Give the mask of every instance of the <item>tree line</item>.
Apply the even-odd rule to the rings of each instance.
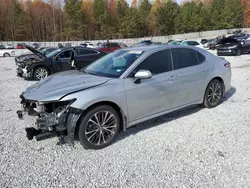
[[[169,35],[210,30],[250,27],[250,2],[246,0],[200,0],[186,1],[181,4],[177,4],[174,0],[154,0],[153,4],[146,0],[132,0],[131,6],[124,0],[64,0],[64,3],[60,0],[1,0],[0,13],[0,41],[54,41],[77,40],[111,39],[120,38],[133,38],[151,36]]]

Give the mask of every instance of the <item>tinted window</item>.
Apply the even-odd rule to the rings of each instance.
[[[78,56],[79,55],[87,55],[91,54],[91,51],[87,49],[82,49],[80,48],[76,50]]]
[[[57,49],[55,50],[45,56],[49,57],[52,57],[56,55],[63,50],[61,49]]]
[[[59,58],[70,58],[71,57],[71,53],[72,51],[71,50],[67,50],[63,52],[59,55]]]
[[[140,70],[149,70],[153,75],[169,71],[173,70],[172,69],[172,64],[170,50],[163,50],[154,53],[141,62],[135,70],[134,73],[135,73]]]
[[[198,52],[197,51],[197,55],[199,63],[203,63],[206,59],[205,56]]]
[[[120,47],[118,43],[111,43],[111,47]]]
[[[174,64],[174,69],[178,69],[187,67],[192,66],[199,64],[197,56],[196,51],[192,50],[193,49],[179,48],[176,48],[172,49],[172,52]]]
[[[195,45],[199,45],[199,43],[195,41],[188,41],[188,45],[195,46]]]
[[[100,52],[94,50],[90,50],[91,55],[92,54],[96,54]]]

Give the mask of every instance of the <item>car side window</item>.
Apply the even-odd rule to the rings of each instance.
[[[87,55],[91,54],[91,50],[85,49],[77,49],[76,51],[77,55],[81,56],[86,55]]]
[[[119,44],[117,43],[111,43],[110,46],[111,44],[111,48],[115,47],[119,47]]]
[[[61,58],[70,58],[71,56],[72,50],[65,50],[67,51],[62,51],[64,52],[60,53],[58,57]]]
[[[99,52],[95,50],[89,50],[90,52],[90,54],[98,54]]]
[[[195,45],[199,45],[199,43],[195,41],[188,41],[188,45],[195,46]]]
[[[192,49],[184,48],[173,48],[172,51],[173,60],[174,64],[174,70],[184,68],[192,66],[197,65],[199,64],[196,51]]]
[[[159,74],[165,72],[171,71],[172,69],[172,64],[171,53],[169,49],[165,50],[164,50],[156,52],[152,54],[142,61],[136,68],[133,72],[133,74],[140,70],[148,70],[154,75]],[[132,76],[131,74],[130,77]]]
[[[186,41],[181,44],[183,45],[189,45],[187,41]]]

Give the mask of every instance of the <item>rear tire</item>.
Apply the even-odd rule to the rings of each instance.
[[[223,94],[223,84],[217,79],[213,79],[208,85],[206,90],[205,93],[204,97],[203,104],[206,108],[211,108],[215,107],[220,104]]]
[[[102,105],[91,109],[81,118],[79,127],[78,132],[78,137],[81,143],[85,149],[93,149],[95,150],[104,148],[111,144],[115,139],[117,136],[120,129],[121,124],[121,120],[117,111],[112,107],[108,105]]]
[[[36,80],[40,80],[45,78],[49,76],[49,72],[47,68],[43,67],[37,67],[33,72],[33,79]]]
[[[10,57],[10,54],[9,53],[5,53],[4,52],[3,57]]]

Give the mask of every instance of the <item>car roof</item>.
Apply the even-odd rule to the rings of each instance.
[[[180,48],[188,48],[197,50],[197,47],[190,46],[186,46],[172,45],[148,45],[146,46],[142,46],[130,47],[122,49],[119,50],[128,50],[133,51],[131,50],[140,51],[148,52],[158,50],[169,49],[178,48],[182,47]]]

